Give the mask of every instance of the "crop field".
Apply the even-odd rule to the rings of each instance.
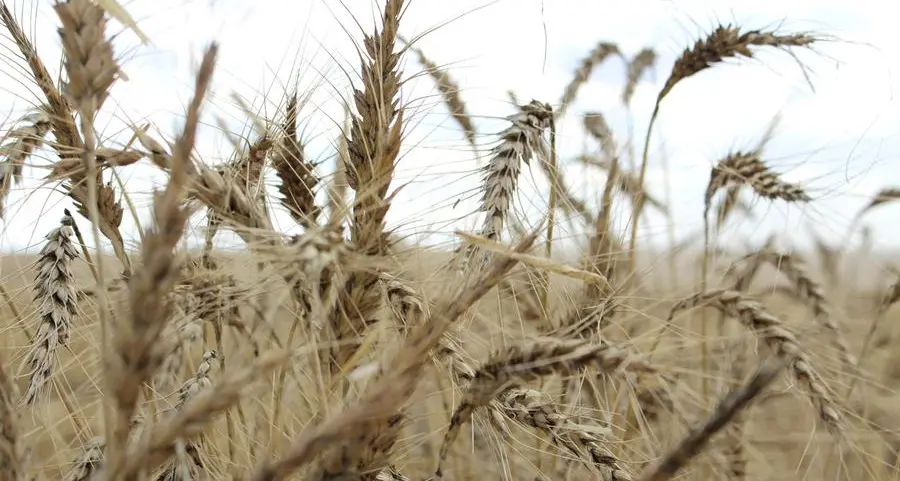
[[[512,91],[498,131],[483,129],[453,68],[434,61],[405,24],[409,0],[373,1],[374,23],[360,19],[356,59],[333,59],[351,80],[344,113],[328,164],[308,153],[308,92],[286,88],[275,111],[244,106],[249,132],[218,132],[235,143],[229,159],[206,157],[199,141],[215,129],[208,117],[222,46],[211,42],[193,64],[192,89],[172,137],[142,121],[112,137],[97,119],[116,108],[113,86],[128,79],[116,35],[144,36],[125,5],[111,0],[69,0],[51,5],[56,38],[36,36],[11,6],[0,0],[0,19],[8,45],[4,61],[22,66],[15,75],[41,96],[27,115],[5,121],[0,149],[0,214],[6,224],[25,213],[13,201],[48,187],[66,198],[35,214],[53,223],[31,250],[6,249],[0,262],[0,481],[375,480],[643,481],[682,480],[900,480],[900,351],[892,349],[897,335],[900,272],[890,252],[876,248],[864,218],[900,199],[900,186],[871,191],[844,234],[827,236],[787,229],[761,242],[724,242],[727,226],[752,224],[774,208],[815,207],[821,194],[803,181],[788,180],[766,149],[779,127],[777,116],[753,146],[733,149],[701,172],[703,208],[687,215],[648,183],[659,162],[656,123],[671,95],[709,71],[755,59],[762,53],[790,57],[835,40],[816,32],[749,28],[724,22],[703,32],[667,65],[650,46],[634,53],[604,39],[587,51],[556,99],[521,99]],[[474,206],[465,229],[448,225],[439,233],[453,242],[425,243],[390,217],[398,208],[426,219],[435,199],[410,200],[397,194],[415,181],[399,175],[408,152],[418,148],[407,136],[418,116],[405,87],[413,77],[430,83],[436,101],[430,105],[458,135],[456,147],[474,159],[476,190],[457,193]],[[602,112],[573,109],[592,74],[612,62],[625,62],[620,103],[630,109],[635,91],[651,70],[662,77],[647,127],[630,134],[618,131]],[[559,147],[558,127],[573,118],[584,129],[582,165],[593,170],[586,190]],[[143,203],[120,177],[137,168],[152,169],[161,180]],[[668,220],[668,232],[646,233],[647,216]],[[45,57],[41,49],[55,41],[62,49],[61,63]],[[812,240],[801,249],[793,241],[803,235]],[[22,179],[40,176],[40,188]]]

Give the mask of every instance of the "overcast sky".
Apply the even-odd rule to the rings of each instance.
[[[900,110],[895,95],[900,44],[893,21],[899,10],[895,2],[818,0],[698,1],[504,0],[411,0],[400,29],[407,39],[423,35],[417,44],[438,64],[449,68],[476,120],[481,142],[487,148],[513,110],[505,91],[512,89],[523,102],[533,98],[555,104],[583,56],[599,41],[615,42],[628,58],[647,46],[659,53],[657,68],[642,79],[632,105],[636,143],[641,144],[653,102],[672,64],[681,51],[719,23],[738,23],[744,27],[819,32],[831,40],[793,57],[782,51],[762,53],[755,59],[727,63],[682,82],[663,102],[651,149],[648,187],[654,196],[666,198],[666,177],[679,238],[700,229],[703,193],[711,164],[733,149],[751,149],[776,113],[782,120],[766,152],[766,160],[788,180],[802,182],[813,193],[814,203],[801,206],[755,200],[756,220],[731,226],[732,235],[764,237],[771,232],[802,233],[809,225],[839,243],[852,216],[878,188],[900,184],[898,169]],[[153,42],[141,47],[133,35],[114,22],[109,31],[120,34],[114,44],[130,80],[116,85],[99,121],[107,145],[123,144],[131,134],[125,126],[150,121],[158,128],[157,138],[171,135],[183,115],[200,53],[212,39],[221,43],[221,55],[199,145],[206,162],[228,160],[234,147],[218,126],[248,136],[247,119],[235,105],[234,95],[241,97],[264,118],[274,118],[285,91],[296,85],[311,96],[301,115],[309,155],[322,161],[322,175],[329,175],[344,105],[359,64],[354,44],[374,26],[380,4],[367,0],[134,0],[124,4]],[[409,107],[407,139],[394,186],[409,182],[394,203],[389,218],[400,232],[425,241],[446,241],[448,231],[475,226],[478,178],[475,159],[428,78],[415,78],[401,92]],[[596,149],[581,133],[581,113],[598,110],[608,117],[621,144],[629,137],[629,116],[619,100],[625,77],[625,64],[616,57],[594,72],[559,128],[559,150],[572,189],[589,199],[599,196],[603,175],[575,164],[574,159],[584,148]],[[45,232],[54,227],[69,201],[40,182],[50,158],[44,158],[27,171],[26,189],[11,194],[2,245],[19,249],[39,244]],[[11,2],[51,70],[58,70],[59,44],[51,2]],[[11,49],[4,49],[0,102],[5,117],[15,120],[40,100]],[[139,210],[146,216],[147,194],[161,179],[152,167],[144,165],[119,170]],[[865,217],[880,245],[891,246],[900,233],[896,219],[900,207],[885,206]],[[526,172],[516,209],[526,217],[547,203],[533,193],[545,188],[539,174]],[[651,213],[642,236],[664,245],[667,220]],[[406,78],[422,72],[412,55],[403,62]],[[561,223],[561,235],[579,235],[579,224]],[[123,228],[132,243],[135,238],[134,222],[127,213]],[[294,229],[288,217],[279,214],[276,224],[285,231]]]

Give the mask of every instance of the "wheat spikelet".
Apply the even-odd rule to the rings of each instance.
[[[726,396],[719,404],[716,409],[705,422],[697,426],[658,462],[644,471],[637,479],[641,481],[665,481],[670,479],[693,458],[697,456],[714,435],[723,428],[739,413],[748,407],[762,392],[769,385],[774,382],[784,365],[780,364],[763,366],[745,385]]]
[[[575,99],[580,88],[587,82],[588,78],[593,70],[598,67],[610,56],[616,54],[620,53],[617,45],[606,42],[600,42],[595,46],[585,58],[583,58],[573,78],[566,87],[555,114],[555,118],[561,118],[564,114],[568,107]]]
[[[40,303],[38,309],[40,321],[34,343],[26,361],[31,371],[28,388],[25,395],[25,402],[30,405],[39,400],[44,392],[55,362],[57,349],[66,344],[70,336],[72,319],[76,311],[76,298],[75,283],[71,268],[72,260],[79,256],[71,239],[73,220],[70,216],[64,214],[59,226],[46,235],[46,241],[36,265],[37,274],[34,283],[35,297]]]
[[[893,202],[900,199],[900,188],[896,187],[888,187],[882,189],[876,193],[870,201],[855,215],[854,219],[858,220],[858,219],[871,210],[877,207],[887,203]]]
[[[620,371],[657,372],[656,368],[635,356],[604,343],[596,346],[584,341],[561,341],[554,339],[548,339],[535,342],[529,345],[513,347],[489,360],[477,370],[471,382],[466,389],[463,399],[453,413],[440,450],[439,462],[445,459],[462,426],[466,424],[475,410],[487,404],[504,390],[547,375],[572,373],[586,366],[595,366],[600,372],[613,373]],[[441,468],[439,464],[435,474],[441,477]]]
[[[794,289],[794,295],[807,305],[813,313],[816,320],[831,333],[832,342],[845,369],[852,369],[856,364],[856,359],[850,352],[848,343],[840,327],[832,317],[831,310],[821,284],[810,276],[803,263],[794,256],[767,250],[763,250],[751,255],[771,264],[790,281]]]
[[[417,56],[419,61],[425,68],[430,77],[434,80],[445,104],[449,109],[453,118],[462,129],[467,141],[477,153],[476,136],[477,132],[470,115],[467,111],[466,105],[460,95],[460,88],[450,75],[446,69],[442,69],[436,64],[428,58],[420,48],[412,48]]]
[[[652,68],[657,58],[655,51],[649,48],[644,48],[633,57],[628,63],[628,67],[626,85],[622,93],[622,103],[626,105],[630,104],[638,83],[643,75],[648,69]]]
[[[587,426],[578,424],[567,415],[558,411],[541,391],[529,389],[512,388],[500,395],[498,400],[492,403],[492,408],[497,409],[504,415],[524,424],[545,432],[552,437],[553,442],[563,447],[582,459],[588,467],[595,467],[611,481],[628,481],[632,477],[618,465],[618,461],[609,450],[604,447],[595,426]]]
[[[288,98],[287,103],[284,123],[282,127],[284,136],[273,157],[273,165],[282,182],[279,187],[282,197],[281,202],[288,210],[296,222],[307,227],[316,223],[320,210],[316,204],[314,190],[319,181],[314,171],[315,167],[306,158],[303,146],[297,130],[298,114],[298,97],[296,92]]]
[[[789,364],[796,380],[805,387],[820,418],[832,434],[840,436],[841,422],[836,406],[829,395],[826,386],[814,370],[806,354],[793,333],[786,328],[780,320],[766,311],[759,303],[745,299],[739,292],[725,290],[712,290],[698,293],[675,304],[669,315],[669,321],[679,312],[687,309],[704,306],[714,307],[723,313],[738,320],[761,337],[772,350],[782,359]]]

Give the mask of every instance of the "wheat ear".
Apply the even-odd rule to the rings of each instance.
[[[273,158],[273,165],[281,181],[279,189],[283,197],[281,201],[297,223],[307,227],[316,224],[320,209],[316,204],[314,190],[320,180],[315,173],[315,166],[306,159],[302,142],[297,129],[298,117],[298,97],[296,92],[288,98],[285,113],[285,118],[282,128],[284,136],[281,141]]]
[[[157,342],[169,319],[172,307],[167,297],[174,287],[181,269],[180,261],[174,250],[183,233],[190,211],[182,205],[186,195],[190,158],[196,137],[200,109],[212,77],[218,49],[217,44],[212,44],[205,53],[196,80],[194,97],[188,107],[184,128],[175,143],[169,181],[164,191],[156,196],[153,206],[154,227],[146,233],[141,247],[142,269],[129,279],[129,297],[130,319],[119,324],[115,357],[112,361],[108,381],[116,409],[111,436],[108,440],[108,474],[112,479],[120,475],[127,461],[122,450],[130,430],[129,421],[136,407],[142,384],[151,379],[163,361],[162,350],[157,349]]]
[[[619,54],[619,48],[614,44],[606,42],[599,42],[581,62],[579,66],[576,70],[573,78],[566,87],[555,113],[555,118],[561,118],[564,114],[568,107],[575,99],[580,88],[586,83],[592,71],[598,67],[609,57],[615,54]]]
[[[360,253],[369,256],[385,256],[389,251],[385,226],[385,218],[392,200],[387,196],[401,144],[403,127],[403,108],[399,106],[400,68],[402,52],[394,52],[404,4],[403,0],[385,0],[381,30],[365,37],[361,71],[363,90],[356,89],[353,95],[359,115],[352,118],[348,142],[349,162],[345,167],[348,186],[355,191],[350,230],[351,241]],[[339,309],[334,313],[333,326],[337,339],[342,343],[333,350],[329,366],[332,373],[338,372],[357,350],[361,336],[373,322],[380,306],[381,296],[377,286],[378,272],[358,271],[351,273],[344,289],[340,290]]]
[[[200,478],[205,468],[200,456],[199,447],[196,442],[179,439],[176,443],[175,451],[176,456],[156,479],[160,481],[192,481]],[[195,375],[186,381],[181,387],[175,410],[179,410],[192,398],[202,391],[210,387],[212,383],[209,376],[213,363],[219,356],[217,350],[209,350],[204,353]]]
[[[549,105],[534,100],[528,104],[520,106],[518,113],[508,117],[510,124],[500,135],[501,141],[492,151],[492,157],[483,169],[483,193],[480,210],[486,214],[479,233],[490,240],[499,240],[502,235],[504,225],[509,215],[510,206],[518,186],[518,182],[523,162],[529,164],[531,159],[539,152],[544,152],[542,135],[552,122],[552,110]],[[475,248],[471,246],[466,248],[466,263],[475,252]]]
[[[441,68],[428,58],[420,48],[414,48],[413,50],[417,56],[419,61],[425,68],[427,73],[435,82],[444,102],[449,109],[453,118],[462,129],[466,139],[476,153],[478,150],[476,141],[477,131],[467,110],[466,105],[460,94],[460,88],[450,75],[447,70]]]
[[[107,20],[103,9],[88,0],[71,0],[65,3],[57,3],[54,7],[62,25],[59,31],[65,55],[64,64],[69,77],[63,93],[79,113],[83,142],[81,152],[60,153],[61,160],[78,154],[81,158],[85,171],[73,171],[69,177],[69,196],[75,201],[78,212],[90,220],[98,243],[101,233],[111,241],[115,253],[124,266],[126,275],[130,274],[131,266],[119,227],[122,221],[123,209],[116,200],[112,186],[102,184],[102,176],[98,167],[96,153],[97,143],[94,130],[94,118],[106,99],[119,70],[113,54],[111,42],[105,36]],[[102,256],[97,257],[98,271],[103,273]]]
[[[656,120],[658,116],[661,102],[679,82],[707,69],[726,59],[741,56],[753,58],[751,47],[765,47],[784,48],[808,46],[817,41],[817,38],[806,34],[791,34],[785,35],[757,30],[742,32],[739,27],[728,25],[720,25],[704,38],[696,41],[693,47],[686,48],[680,58],[676,60],[664,85],[657,97],[645,137],[638,181],[639,186],[644,184],[646,175],[651,135]],[[629,248],[629,270],[633,271],[635,267],[635,251],[637,240],[637,227],[643,204],[643,196],[639,195],[632,226]]]
[[[807,305],[813,313],[816,320],[831,333],[832,342],[845,369],[852,372],[857,362],[855,358],[850,352],[849,345],[840,327],[832,316],[831,309],[825,295],[823,288],[819,282],[812,278],[803,264],[796,256],[765,250],[752,255],[760,257],[774,266],[790,281],[794,289],[794,295]]]
[[[27,362],[31,371],[28,388],[25,395],[25,402],[30,405],[38,401],[44,393],[54,365],[58,348],[66,344],[70,336],[73,317],[76,311],[76,297],[75,282],[71,268],[72,260],[79,256],[71,239],[73,220],[70,216],[64,214],[59,226],[46,235],[46,241],[36,265],[37,273],[34,284],[35,299],[39,301],[38,313],[40,317],[40,323]]]
[[[705,306],[714,307],[723,313],[740,321],[744,326],[753,331],[782,359],[789,364],[795,378],[807,390],[812,403],[815,407],[819,417],[832,434],[839,437],[841,433],[841,421],[835,404],[828,393],[827,387],[812,367],[808,357],[792,332],[786,328],[782,322],[763,308],[759,303],[746,299],[738,292],[720,289],[702,292],[680,301],[672,308],[668,320],[671,321],[675,314],[687,309]]]
[[[648,69],[652,68],[657,58],[655,51],[649,48],[645,48],[636,54],[628,63],[627,78],[625,87],[622,93],[622,103],[626,105],[630,105],[632,99],[639,81],[642,76]]]
[[[94,473],[98,471],[104,458],[104,453],[106,446],[105,439],[101,436],[96,436],[87,441],[79,454],[74,460],[73,465],[63,479],[63,481],[87,481],[92,479]]]
[[[780,199],[790,202],[810,202],[811,198],[800,185],[785,182],[764,163],[756,152],[737,152],[728,155],[713,168],[704,198],[706,213],[710,210],[712,198],[718,190],[732,183],[745,184],[752,188],[759,196],[770,199]]]
[[[561,412],[555,408],[544,393],[531,389],[513,388],[503,393],[496,402],[492,403],[492,407],[507,416],[533,428],[548,433],[555,443],[570,451],[585,462],[588,467],[596,468],[602,473],[608,473],[609,481],[630,481],[632,476],[619,465],[619,462],[608,449],[603,446],[602,439],[596,434],[597,426],[589,426],[577,423],[568,415]]]
[[[26,124],[9,132],[5,138],[12,141],[0,145],[0,157],[5,159],[0,165],[1,172],[0,177],[0,219],[5,215],[4,206],[13,182],[17,184],[21,183],[24,165],[26,160],[43,141],[43,139],[50,130],[50,117],[45,111],[39,110],[26,116],[20,120]]]
[[[619,371],[658,372],[656,368],[636,356],[604,343],[596,345],[583,341],[561,341],[554,339],[547,339],[525,346],[513,347],[489,360],[477,370],[462,399],[452,416],[441,446],[436,476],[441,477],[440,462],[445,459],[462,426],[467,423],[476,409],[486,405],[500,393],[520,383],[524,383],[547,375],[572,373],[590,365],[605,373],[613,373]]]
[[[866,213],[875,208],[884,204],[900,200],[900,187],[889,187],[879,190],[867,204],[857,212],[853,220],[858,220]]]

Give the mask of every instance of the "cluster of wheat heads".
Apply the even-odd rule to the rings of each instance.
[[[610,479],[891,479],[900,439],[888,429],[892,411],[867,402],[876,395],[888,401],[895,371],[888,369],[877,390],[872,358],[890,355],[894,333],[881,322],[900,296],[895,282],[872,313],[864,338],[846,331],[837,286],[842,267],[833,248],[819,248],[831,282],[821,282],[796,253],[780,252],[772,243],[737,258],[720,282],[679,299],[637,284],[634,261],[637,215],[647,204],[666,213],[668,207],[643,187],[647,161],[623,148],[600,112],[584,115],[585,132],[598,147],[578,158],[607,172],[605,184],[597,189],[599,210],[570,191],[554,147],[555,127],[595,69],[614,57],[628,62],[621,103],[629,106],[637,84],[657,58],[650,48],[626,58],[616,45],[603,41],[586,56],[556,106],[536,100],[517,106],[490,151],[478,152],[480,136],[456,82],[417,47],[399,37],[406,2],[385,0],[379,25],[363,38],[351,114],[339,143],[337,172],[329,183],[307,154],[298,131],[298,92],[286,96],[284,108],[232,162],[206,165],[194,147],[219,52],[215,43],[205,51],[178,136],[161,142],[139,126],[125,149],[103,146],[92,125],[120,72],[102,8],[88,0],[56,4],[66,82],[56,81],[4,2],[0,15],[46,102],[8,131],[4,144],[0,202],[21,178],[26,161],[39,146],[57,153],[47,181],[60,184],[77,209],[63,211],[29,271],[34,302],[24,311],[4,284],[0,291],[11,314],[0,369],[0,480],[241,480]],[[466,248],[437,254],[439,287],[420,278],[425,255],[398,244],[386,223],[394,174],[407,125],[401,65],[411,51],[427,69],[463,134],[484,164],[481,203],[484,220],[476,234],[459,233]],[[717,210],[717,225],[750,211],[741,193],[783,202],[813,202],[804,186],[785,182],[765,164],[761,148],[730,154],[714,166],[706,194],[706,219],[720,190],[727,191]],[[720,26],[686,50],[673,67],[654,109],[677,84],[728,57],[752,56],[754,48],[807,47],[817,38]],[[127,249],[120,228],[129,195],[109,182],[112,171],[147,161],[167,175],[165,186],[153,195],[151,224],[143,229],[138,250]],[[549,209],[539,231],[526,231],[510,209],[522,172],[536,167],[550,181]],[[589,244],[578,267],[551,260],[557,210],[584,220]],[[262,174],[270,167],[280,179],[278,200],[301,229],[297,236],[278,232],[271,221]],[[182,247],[187,221],[196,212],[208,220],[207,243],[199,252]],[[613,229],[613,203],[625,199],[632,209],[631,245]],[[85,241],[74,215],[80,216],[114,247],[115,263]],[[219,253],[211,239],[219,229],[231,229],[246,243],[245,253]],[[753,294],[753,282],[770,263],[788,285]],[[685,323],[685,311],[718,311],[718,325],[702,316]],[[899,197],[886,188],[861,213]],[[817,344],[817,330],[824,330],[829,342]],[[706,235],[706,254],[719,247]]]

